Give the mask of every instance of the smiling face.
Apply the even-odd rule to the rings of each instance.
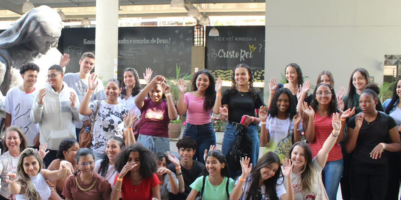
[[[250,75],[247,69],[243,67],[237,67],[239,68],[235,69],[235,83],[236,81],[237,85],[242,86],[248,85],[248,83],[250,79]]]
[[[86,174],[91,173],[93,172],[95,164],[95,161],[92,155],[86,155],[84,156],[80,156],[78,162],[80,172]]]
[[[106,96],[108,100],[117,100],[117,98],[118,98],[120,94],[122,89],[120,89],[118,84],[117,83],[113,81],[109,81],[106,86],[105,90]]]
[[[89,57],[85,57],[81,60],[79,60],[80,70],[80,71],[85,73],[86,74],[90,73],[93,68],[94,68],[95,64],[95,59]]]
[[[64,74],[60,72],[55,69],[50,69],[52,70],[48,70],[48,80],[49,84],[53,87],[57,87],[62,85]]]
[[[125,71],[123,77],[124,75],[124,84],[128,87],[135,87],[136,83],[136,80],[134,75],[133,72],[129,71]]]
[[[298,75],[296,70],[295,68],[291,66],[287,66],[285,72],[286,72],[285,76],[288,82],[291,83],[296,83],[297,85],[298,78],[297,80]]]
[[[157,103],[161,101],[162,99],[163,94],[162,92],[162,88],[160,84],[156,84],[150,91],[149,93],[150,99],[153,101],[151,102]]]
[[[302,147],[298,145],[294,147],[292,152],[291,153],[291,160],[295,168],[296,167],[302,169],[307,163],[306,164],[305,151]]]
[[[331,85],[330,77],[328,75],[324,74],[320,77],[320,83],[322,84],[323,83]]]
[[[401,80],[397,82],[396,88],[396,92],[399,98],[401,98]]]
[[[357,71],[353,74],[352,79],[353,86],[357,89],[356,90],[362,91],[365,87],[367,85],[367,81],[364,76],[363,76],[361,72]]]
[[[197,90],[202,91],[206,91],[210,85],[210,81],[208,76],[205,74],[199,74],[196,80],[196,84]]]
[[[316,93],[316,99],[320,106],[321,105],[326,105],[330,103],[331,103],[332,97],[332,92],[330,88],[324,85],[321,85],[317,88]]]
[[[79,145],[78,143],[74,143],[67,151],[63,151],[64,157],[65,160],[68,161],[73,164],[76,162],[75,159],[75,157],[79,149]]]
[[[14,131],[10,131],[6,133],[5,142],[9,150],[20,150],[21,139],[18,133],[19,132]]]
[[[24,81],[24,85],[28,86],[29,87],[34,87],[35,83],[36,85],[38,75],[38,71],[34,70],[28,70],[27,72],[26,70],[24,74],[22,74],[22,77]]]
[[[260,169],[260,172],[262,180],[264,180],[264,181],[271,178],[275,175],[279,168],[279,164],[277,163],[272,163]]]
[[[192,161],[194,155],[195,155],[196,152],[197,151],[191,148],[181,148],[178,150],[179,156],[180,154],[181,161],[185,162],[189,162]]]
[[[366,113],[370,113],[374,112],[376,108],[376,104],[378,103],[378,100],[374,98],[371,94],[364,93],[362,94],[361,95],[359,101],[359,105],[362,111],[362,112]]]
[[[111,162],[117,154],[121,152],[121,150],[120,143],[117,141],[113,139],[111,139],[107,141],[106,148],[106,154],[108,157]]]
[[[287,94],[281,93],[277,101],[277,107],[279,112],[284,113],[288,110],[290,102],[289,102],[290,100]]]
[[[40,166],[38,161],[35,156],[28,156],[23,159],[23,169],[26,174],[30,176],[36,176],[39,172]]]
[[[212,156],[208,156],[206,162],[206,168],[209,173],[210,176],[216,175],[220,175],[221,174],[221,170],[225,167],[225,163],[221,163],[218,159]]]

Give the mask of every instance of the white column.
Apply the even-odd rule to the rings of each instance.
[[[95,47],[96,61],[96,73],[101,77],[104,82],[114,77],[114,60],[118,58],[118,19],[119,1],[113,0],[111,1],[101,0],[96,2],[96,43]]]

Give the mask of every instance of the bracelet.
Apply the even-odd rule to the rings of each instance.
[[[216,95],[218,96],[222,96],[221,93],[217,93]]]
[[[335,133],[335,130],[333,130],[332,135],[334,137],[338,137],[339,133],[338,131],[337,134],[333,134]]]
[[[94,91],[89,89],[88,88],[87,92],[92,93]]]
[[[122,183],[123,179],[124,178],[117,178],[117,181],[121,181]]]
[[[243,178],[239,178],[239,181],[244,182],[245,182],[247,181]]]
[[[260,122],[260,124],[265,125],[267,123],[265,122]]]
[[[255,118],[256,117],[252,117],[252,122],[254,122]]]
[[[181,173],[177,174],[175,175],[178,176],[182,175],[182,173]]]
[[[132,127],[128,127],[128,128],[125,129],[127,130],[131,130],[132,132]]]
[[[386,147],[386,145],[384,143],[381,143],[381,144],[383,148],[384,151]]]
[[[166,93],[165,95],[166,97],[171,96],[171,93]]]
[[[270,93],[273,94],[276,92],[272,90],[271,89]]]
[[[121,192],[121,189],[116,188],[115,187],[116,191]]]
[[[177,170],[182,168],[180,167],[182,166],[179,166],[174,168],[177,169]]]
[[[346,121],[346,119],[344,118],[342,118],[341,121],[342,122]]]

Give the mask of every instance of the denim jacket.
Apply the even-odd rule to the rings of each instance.
[[[391,100],[392,99],[388,99],[384,101],[382,105],[383,105],[384,110],[386,110],[387,106],[390,104]],[[393,104],[393,108],[392,109],[389,113],[389,114],[393,112],[397,107],[397,105],[399,101],[399,99],[397,99],[397,101]]]

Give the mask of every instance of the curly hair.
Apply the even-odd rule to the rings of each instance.
[[[26,199],[35,200],[40,200],[41,198],[39,193],[36,189],[36,188],[32,182],[30,176],[25,172],[23,166],[25,157],[34,156],[36,159],[39,165],[39,169],[38,173],[44,168],[44,164],[37,151],[37,150],[30,148],[28,148],[21,152],[17,167],[17,174],[18,180],[17,180],[21,185],[21,186],[26,188],[26,190],[25,195]]]
[[[290,150],[288,154],[288,158],[291,159],[292,153],[294,149],[296,146],[300,146],[304,150],[305,164],[304,169],[301,173],[301,181],[302,187],[304,191],[312,191],[313,188],[312,188],[314,177],[314,167],[312,161],[312,152],[310,146],[306,143],[302,141],[297,141],[299,142],[294,143]]]
[[[223,153],[219,150],[215,150],[208,152],[208,153],[206,157],[205,162],[206,164],[207,162],[207,158],[211,156],[217,159],[221,164],[225,164],[225,166],[222,170],[221,168],[221,176],[225,177],[229,177],[229,167],[227,163],[226,159]],[[208,176],[210,174],[205,166],[203,173],[204,176]]]
[[[131,95],[132,97],[136,96],[140,92],[142,88],[140,84],[140,81],[138,73],[134,68],[127,68],[124,70],[124,74],[126,72],[131,72],[133,75],[135,79],[135,85],[132,91]],[[122,91],[120,96],[122,100],[123,99],[126,97],[127,90],[126,92],[126,87],[124,81],[123,82],[123,86]]]
[[[348,92],[348,97],[347,102],[344,102],[346,106],[346,108],[352,108],[358,105],[354,105],[354,96],[356,92],[356,89],[353,84],[353,76],[356,72],[360,72],[361,74],[365,79],[367,85],[369,82],[369,73],[366,69],[362,68],[357,68],[352,72],[349,83]]]
[[[107,172],[110,162],[109,158],[106,153],[105,153],[101,162],[100,165],[98,172],[101,176],[105,177],[107,173]],[[111,140],[113,140],[117,141],[121,150],[125,148],[125,144],[124,140],[121,137],[113,136],[107,140],[107,142]]]
[[[12,131],[14,131],[18,133],[20,139],[20,143],[21,141],[19,148],[20,146],[20,151],[22,151],[26,149],[27,147],[27,140],[24,133],[23,133],[21,129],[15,126],[12,126],[8,128],[7,127],[6,132],[4,138],[2,141],[3,150],[3,154],[8,151],[8,148],[6,144],[7,136],[8,133]]]
[[[31,70],[39,72],[40,70],[39,66],[32,62],[30,62],[23,64],[20,68],[20,72],[21,76],[23,74],[27,71]]]
[[[61,143],[60,142],[59,148],[57,152],[57,153],[56,157],[61,160],[64,160],[65,159],[63,151],[64,153],[64,151],[68,151],[68,149],[72,147],[74,144],[78,144],[78,143],[75,139],[69,138],[64,139]]]
[[[281,94],[285,94],[288,96],[289,100],[289,106],[287,110],[286,111],[290,118],[291,120],[296,114],[296,101],[291,91],[287,88],[281,88],[276,90],[269,108],[269,115],[272,117],[276,117],[279,111],[278,110],[277,103],[279,98]]]
[[[277,195],[276,189],[277,181],[282,175],[281,174],[280,159],[276,153],[272,152],[268,152],[265,154],[260,158],[255,166],[249,175],[251,177],[251,181],[250,186],[245,199],[246,200],[256,199],[256,195],[257,195],[259,187],[259,181],[260,181],[262,177],[261,176],[260,170],[274,163],[278,164],[279,167],[274,176],[264,181],[263,180],[263,185],[265,185],[267,196],[272,200],[278,200]]]
[[[241,68],[245,68],[247,71],[250,77],[249,80],[249,91],[251,95],[254,99],[255,101],[257,98],[257,93],[253,86],[253,75],[251,71],[250,66],[244,63],[240,63],[234,68],[232,76],[232,85],[230,89],[230,93],[233,94],[235,93],[236,89],[235,73],[236,69]]]
[[[131,144],[131,145],[127,147],[118,154],[115,164],[115,168],[118,172],[122,172],[121,171],[128,161],[129,157],[130,157],[130,153],[134,152],[138,152],[140,156],[140,170],[139,168],[140,173],[143,178],[149,178],[153,176],[153,175],[156,171],[158,166],[155,158],[153,155],[152,151],[151,151],[142,145],[140,144]]]
[[[400,99],[400,98],[397,93],[397,85],[401,80],[401,79],[400,77],[397,81],[395,86],[393,90],[393,94],[390,102],[386,108],[385,111],[386,114],[390,114],[390,113],[393,108],[395,102]]]
[[[195,142],[197,141],[188,136],[187,136],[177,141],[176,146],[178,150],[182,148],[186,149],[189,148],[194,149],[192,150],[197,150],[198,146],[197,142]]]
[[[323,83],[316,86],[313,93],[313,99],[310,106],[314,109],[315,113],[317,111],[319,104],[316,98],[316,93],[318,89],[322,86],[325,86],[329,88],[332,95],[331,102],[330,100],[328,111],[328,115],[330,118],[332,114],[336,112],[337,112],[337,101],[336,94],[334,89],[331,85]]]
[[[288,67],[292,67],[296,70],[297,74],[297,83],[298,85],[302,85],[304,83],[302,71],[299,65],[295,63],[291,63],[289,64],[285,67],[284,75],[285,73],[286,75],[286,70]],[[287,79],[286,78],[286,83],[289,83]]]
[[[206,91],[204,105],[203,104],[204,110],[204,111],[208,111],[213,108],[215,101],[216,97],[215,84],[215,79],[213,75],[207,70],[201,70],[197,72],[196,72],[193,77],[191,81],[192,85],[192,91],[196,91],[198,90],[197,85],[196,83],[199,75],[203,74],[207,76],[208,76],[209,81],[209,85]]]

